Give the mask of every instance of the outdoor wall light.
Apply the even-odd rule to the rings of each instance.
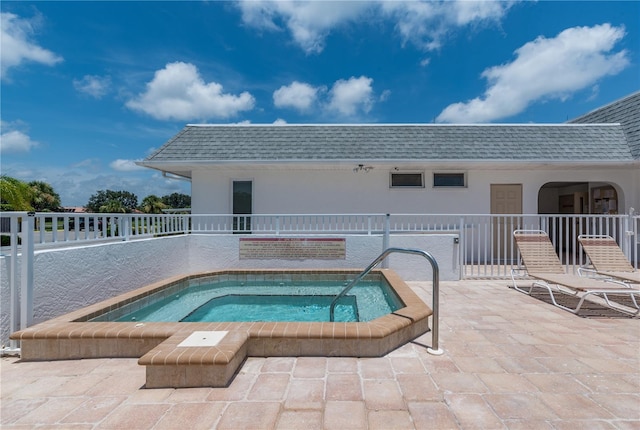
[[[363,171],[366,173],[373,169],[373,166],[366,166],[363,164],[358,164],[353,170],[354,173],[362,172]]]

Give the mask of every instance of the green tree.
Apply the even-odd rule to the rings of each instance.
[[[2,210],[13,211],[30,211],[34,209],[31,204],[33,191],[28,184],[15,178],[4,175],[0,175],[0,207]]]
[[[32,196],[31,203],[35,211],[57,211],[61,205],[60,196],[56,193],[51,185],[42,181],[32,181],[27,184],[32,190]]]
[[[123,205],[121,201],[117,200],[110,200],[100,207],[98,212],[105,213],[126,213],[127,211],[125,207]]]
[[[139,208],[142,211],[146,213],[157,214],[162,213],[163,209],[167,208],[167,206],[162,199],[154,195],[150,195],[145,197],[142,202]]]
[[[169,208],[178,209],[187,208],[191,208],[191,196],[185,194],[179,193],[171,193],[173,194],[162,196],[162,202]]]
[[[126,213],[131,212],[137,208],[138,204],[137,196],[131,192],[125,191],[101,190],[89,197],[89,200],[85,207],[89,212],[111,212],[103,209],[103,208],[110,207],[118,209],[122,208]],[[118,202],[120,206],[118,206],[111,202]],[[122,211],[118,210],[119,214]]]

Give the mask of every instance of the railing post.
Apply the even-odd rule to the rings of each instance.
[[[22,241],[21,248],[22,252],[21,265],[22,278],[20,300],[20,317],[21,329],[28,327],[33,323],[33,281],[34,277],[33,273],[34,261],[34,243],[35,212],[29,212],[22,220]]]
[[[119,218],[122,229],[121,229],[123,240],[124,241],[129,241],[130,239],[130,219],[126,216],[121,216]]]
[[[20,304],[18,290],[19,290],[18,271],[18,241],[19,237],[18,232],[18,215],[12,215],[10,219],[10,238],[11,254],[10,277],[10,332],[12,333],[19,330],[20,324]],[[18,340],[10,340],[10,349],[18,349]]]
[[[390,247],[390,214],[386,214],[385,216],[385,220],[383,238],[383,243],[382,245],[383,251],[386,250]],[[381,267],[387,269],[385,268],[389,268],[389,263],[388,259],[386,259],[382,261]]]
[[[417,249],[395,248],[388,248],[381,253],[377,258],[343,289],[340,293],[335,296],[330,306],[330,322],[334,322],[334,314],[335,308],[340,298],[342,297],[361,280],[376,266],[386,259],[390,253],[403,253],[420,255],[427,259],[431,265],[432,269],[432,346],[427,348],[427,352],[433,355],[442,355],[444,351],[439,348],[439,268],[437,262],[432,255],[422,250]]]
[[[459,222],[459,237],[458,250],[459,278],[464,280],[466,271],[466,245],[465,224],[466,222],[464,217],[460,217]]]
[[[631,262],[632,260],[632,240],[633,232],[631,224],[633,220],[634,209],[635,208],[631,207],[628,214],[624,218],[624,236],[623,240],[624,245],[623,252]]]

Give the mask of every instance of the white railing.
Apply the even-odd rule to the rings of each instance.
[[[639,267],[639,255],[640,216],[632,213],[625,215],[580,215],[532,214],[494,215],[440,214],[269,214],[244,215],[222,214],[199,215],[185,214],[85,214],[5,212],[0,214],[2,234],[10,244],[2,248],[3,255],[13,254],[22,248],[27,237],[23,232],[30,230],[34,249],[72,245],[81,246],[98,242],[123,241],[177,234],[249,234],[274,235],[383,235],[387,247],[389,235],[451,233],[459,235],[459,260],[462,277],[507,277],[519,257],[511,236],[514,229],[540,229],[548,232],[561,260],[570,270],[586,263],[584,255],[580,250],[577,240],[578,234],[606,234],[615,238],[634,266]],[[24,222],[32,222],[31,228]]]

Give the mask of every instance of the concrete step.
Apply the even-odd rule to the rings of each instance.
[[[146,388],[177,388],[200,387],[224,387],[228,386],[234,375],[247,356],[247,345],[248,335],[246,331],[181,331],[173,335],[144,355],[138,360],[138,364],[146,367]]]

